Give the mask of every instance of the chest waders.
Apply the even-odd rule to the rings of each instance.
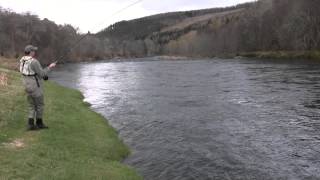
[[[20,71],[23,77],[24,83],[26,89],[27,95],[27,99],[29,106],[28,125],[27,129],[32,130],[48,128],[48,127],[43,124],[42,115],[43,115],[44,105],[44,99],[39,77],[36,70],[35,71],[34,66],[38,64],[37,63],[33,64],[32,63],[37,60],[29,56],[24,56],[20,61]],[[34,123],[35,117],[36,119],[36,126]]]
[[[33,72],[30,67],[33,60],[32,58],[27,58],[29,59],[24,59],[20,68],[20,71],[23,76],[28,77],[32,76],[34,77],[38,88],[40,88],[40,85],[39,80],[36,73]],[[27,64],[27,67],[24,66]]]
[[[37,74],[33,75],[27,75],[21,74],[26,77],[31,77],[29,76],[33,77],[32,76],[34,77],[37,84],[37,87],[40,88],[40,85],[39,80],[37,76]]]

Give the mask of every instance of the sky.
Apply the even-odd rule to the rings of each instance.
[[[32,14],[38,15],[41,19],[46,18],[59,24],[70,24],[75,27],[79,28],[80,32],[85,32],[89,31],[94,33],[116,22],[123,20],[129,20],[150,15],[161,13],[176,11],[194,10],[199,9],[218,7],[224,7],[234,5],[241,3],[253,1],[254,0],[143,0],[137,4],[115,15],[116,12],[139,0],[0,0],[0,7],[13,10],[14,12],[23,13],[29,12]]]

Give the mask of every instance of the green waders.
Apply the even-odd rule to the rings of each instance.
[[[43,124],[43,119],[42,121],[44,108],[43,84],[43,80],[42,80],[48,73],[50,69],[48,68],[43,69],[40,64],[39,61],[29,56],[24,56],[20,61],[20,72],[21,72],[23,76],[22,80],[27,94],[27,100],[29,104],[28,125],[28,130],[43,129],[48,127]],[[36,126],[34,123],[34,119],[36,119]]]

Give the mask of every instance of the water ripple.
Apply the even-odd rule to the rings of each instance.
[[[273,180],[288,179],[292,180],[311,179],[320,179],[320,81],[319,63],[251,60],[216,60],[182,61],[155,61],[125,62],[118,63],[106,62],[67,65],[59,69],[53,76],[54,80],[64,85],[80,89],[84,94],[87,101],[92,104],[92,108],[107,117],[133,152],[124,162],[133,166],[148,180],[179,180],[183,179],[210,180],[216,179],[227,180]]]

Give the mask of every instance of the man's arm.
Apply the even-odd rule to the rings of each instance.
[[[50,71],[50,67],[42,68],[42,67],[38,60],[33,60],[31,64],[31,67],[36,74],[41,78],[45,77],[46,76],[47,76]]]

